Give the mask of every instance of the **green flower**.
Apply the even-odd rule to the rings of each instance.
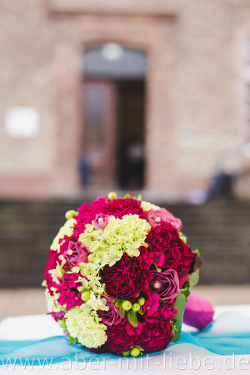
[[[77,221],[73,218],[72,218],[68,220],[67,220],[63,226],[64,227],[61,227],[58,233],[54,239],[50,247],[51,250],[58,251],[60,250],[60,246],[59,241],[61,239],[66,235],[66,236],[71,237],[73,233],[76,222]]]
[[[135,256],[139,256],[140,252],[139,251],[140,246],[147,246],[145,239],[151,228],[148,222],[137,215],[128,214],[121,219],[110,216],[107,226],[102,230],[94,230],[93,225],[87,225],[84,233],[79,235],[79,241],[89,248],[92,253],[88,256],[89,263],[98,265],[99,269],[106,265],[113,266],[116,262],[120,260],[125,251],[130,257]],[[87,276],[84,268],[84,273],[81,271],[83,275]]]
[[[142,209],[145,211],[155,210],[159,210],[160,208],[160,207],[150,203],[151,202],[142,201],[141,204]]]
[[[98,317],[97,313],[93,311],[90,313],[80,307],[75,307],[67,312],[65,316],[66,320],[67,329],[71,337],[76,338],[84,346],[88,348],[98,348],[106,342],[107,338],[106,331],[107,327],[103,324],[99,322],[102,320]]]

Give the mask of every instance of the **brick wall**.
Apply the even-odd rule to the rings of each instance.
[[[82,122],[82,112],[80,90],[81,75],[79,68],[81,54],[86,46],[113,41],[144,50],[148,53],[150,67],[147,84],[146,142],[147,156],[147,187],[156,193],[163,192],[167,197],[180,198],[190,189],[205,187],[209,178],[223,158],[239,153],[244,129],[239,105],[245,101],[241,95],[244,43],[249,32],[245,26],[249,24],[250,4],[247,0],[229,1],[220,0],[214,1],[186,0],[162,0],[158,2],[151,0],[140,0],[117,3],[113,0],[102,1],[54,0],[20,0],[14,3],[7,0],[0,0],[0,98],[0,146],[1,150],[0,169],[0,196],[19,197],[44,197],[73,194],[78,186],[77,170]],[[37,136],[29,140],[9,138],[4,129],[5,116],[7,109],[15,105],[32,106],[38,110],[41,117],[41,129]],[[245,195],[250,194],[248,189]]]

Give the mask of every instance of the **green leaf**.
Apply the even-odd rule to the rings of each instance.
[[[139,326],[138,325],[138,320],[136,312],[131,309],[131,310],[128,311],[127,316],[128,320],[132,326],[133,325],[135,327]]]
[[[183,319],[183,315],[185,307],[186,301],[186,296],[181,293],[179,293],[176,300],[174,307],[174,310],[177,310],[177,314],[174,316],[173,320],[176,327],[176,332],[174,337],[172,341],[175,342],[179,339],[181,331],[182,323]]]
[[[115,304],[116,307],[120,308],[122,306],[123,300],[121,299],[116,299]]]
[[[126,312],[121,306],[119,309],[121,317],[124,318],[126,314]]]
[[[198,269],[190,275],[189,276],[189,286],[190,288],[197,284],[199,280],[199,269]]]
[[[70,336],[69,340],[69,344],[74,344],[76,339]]]
[[[65,320],[60,320],[59,322],[59,326],[65,330],[67,330],[67,328]]]
[[[196,248],[193,252],[193,253],[198,255],[199,257],[200,255],[200,251],[197,249]]]
[[[189,282],[185,288],[181,290],[181,292],[186,298],[187,299],[190,294],[189,284]]]

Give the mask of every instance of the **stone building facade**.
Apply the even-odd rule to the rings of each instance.
[[[146,158],[144,189],[167,199],[182,200],[191,189],[206,189],[210,179],[218,167],[241,170],[248,174],[250,163],[250,104],[247,96],[250,60],[250,4],[248,0],[157,0],[129,0],[125,1],[105,0],[20,0],[16,1],[0,0],[0,151],[0,196],[13,198],[67,196],[76,194],[80,186],[77,162],[82,151],[82,141],[84,137],[84,109],[82,93],[84,86],[81,64],[81,55],[90,47],[107,43],[114,43],[145,52],[149,61],[145,85],[145,124],[144,145]],[[39,119],[35,121],[38,128],[31,137],[13,133],[11,127],[18,109],[27,107],[35,112]],[[242,195],[250,195],[246,177],[240,180],[238,192]],[[117,156],[110,153],[109,161]],[[12,112],[12,119],[7,118]]]

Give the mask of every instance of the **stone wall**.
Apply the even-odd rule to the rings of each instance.
[[[249,230],[250,214],[250,204],[244,204],[236,202],[221,202],[216,204],[210,204],[199,206],[175,205],[165,205],[168,209],[183,220],[183,232],[188,235],[188,243],[194,250],[198,247],[204,260],[204,267],[202,271],[200,280],[201,284],[250,284],[250,234]],[[12,287],[39,286],[43,279],[43,275],[47,260],[47,253],[53,238],[64,221],[64,213],[69,209],[75,209],[82,203],[77,201],[52,201],[48,202],[22,201],[14,202],[0,202],[0,226],[2,230],[0,236],[0,287]]]

